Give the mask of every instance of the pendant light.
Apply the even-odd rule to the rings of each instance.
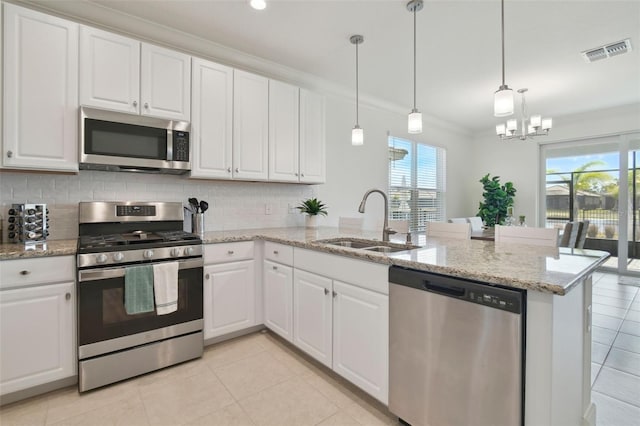
[[[502,51],[502,83],[498,90],[495,92],[494,99],[494,116],[501,117],[512,115],[514,112],[514,94],[512,89],[505,84],[505,64],[504,31],[504,0],[501,0],[501,29]]]
[[[364,138],[363,129],[359,125],[359,108],[358,79],[358,45],[363,43],[364,39],[362,35],[352,35],[350,38],[350,42],[356,46],[356,123],[352,131],[352,145],[357,146],[361,146],[364,142]]]
[[[408,116],[408,133],[413,134],[417,134],[422,133],[422,115],[416,107],[416,13],[423,8],[423,0],[412,0],[407,5],[408,10],[413,13],[414,28],[413,41],[413,94],[413,108]]]

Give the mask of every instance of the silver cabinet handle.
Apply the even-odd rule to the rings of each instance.
[[[137,100],[134,100],[132,103],[133,106],[136,107],[137,107],[138,103]]]
[[[144,108],[148,109],[149,107],[149,103],[147,102],[144,103]]]
[[[587,308],[586,312],[587,314],[585,319],[586,321],[586,329],[587,333],[590,333],[592,328],[592,305],[589,305]]]
[[[301,173],[301,177],[304,177],[305,176],[304,173]]]
[[[235,170],[236,173],[239,173],[239,168],[236,167]]]
[[[207,273],[205,276],[205,279],[208,280],[210,279],[210,274]]]
[[[297,178],[298,174],[297,172],[293,174],[295,175],[293,176],[296,176]]]
[[[277,255],[279,253],[276,249],[275,251],[274,249],[273,254]]]
[[[324,290],[324,294],[327,295],[329,294],[329,291],[326,287]]]
[[[30,274],[30,271],[26,270],[22,270],[21,272],[20,270],[20,275],[21,275],[25,276]]]
[[[234,253],[234,251],[233,250],[229,250],[228,253],[229,255],[233,255]]]
[[[272,266],[273,271],[274,270],[277,270],[279,268],[276,266]]]
[[[12,158],[13,154],[14,153],[10,150],[8,151],[7,152],[7,156],[8,158]]]
[[[228,167],[227,170],[228,173],[231,173],[231,167]]]
[[[337,294],[335,291],[332,291],[332,294],[334,298],[338,295]]]
[[[72,299],[71,298],[71,294],[70,293],[66,293],[65,295],[65,299],[68,300]]]

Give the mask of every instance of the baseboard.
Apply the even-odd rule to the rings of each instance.
[[[249,328],[230,333],[205,340],[204,345],[205,347],[214,344],[249,334],[265,329],[264,323],[259,325],[253,326]]]
[[[71,386],[76,385],[78,381],[77,375],[70,377],[25,389],[0,396],[0,407],[9,404],[46,393],[56,390]]]

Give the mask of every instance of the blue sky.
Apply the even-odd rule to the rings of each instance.
[[[600,161],[605,163],[587,170],[604,170],[619,169],[619,153],[609,153],[607,154],[596,154],[577,156],[573,157],[553,158],[547,160],[547,170],[553,170],[559,172],[571,172],[585,164],[592,161]]]

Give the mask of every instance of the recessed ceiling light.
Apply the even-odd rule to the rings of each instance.
[[[266,1],[264,0],[250,0],[250,3],[251,7],[257,10],[262,10],[266,8]]]

